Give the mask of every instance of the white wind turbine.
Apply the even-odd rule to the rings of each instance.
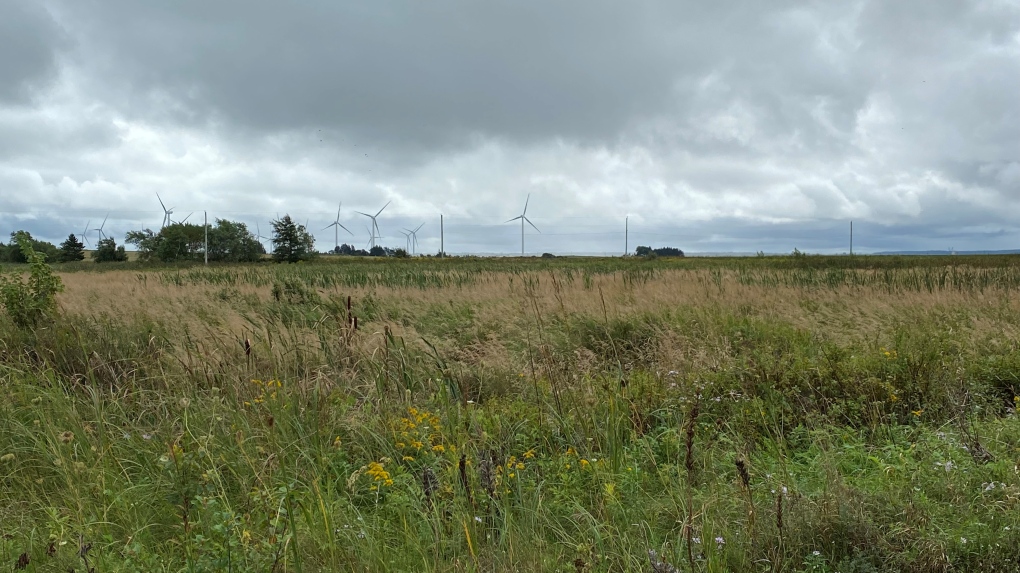
[[[98,231],[98,235],[100,239],[106,238],[106,236],[104,230],[105,224],[108,218],[108,214],[104,219],[103,222],[99,228],[91,229],[97,231]]]
[[[530,200],[530,194],[528,194],[522,215],[505,221],[507,223],[517,220],[521,220],[521,254],[523,257],[525,253],[524,248],[524,233],[525,229],[524,224],[526,222],[533,227],[536,231],[541,232],[526,216],[527,207]]]
[[[412,254],[416,254],[415,253],[418,243],[416,235],[417,231],[419,231],[425,223],[424,222],[413,230],[409,229],[405,229],[409,235],[410,243],[410,249]]]
[[[405,251],[410,253],[412,248],[411,245],[411,233],[408,231],[398,231],[405,236]]]
[[[82,234],[79,235],[84,243],[88,246],[91,246],[87,238],[87,233],[90,229],[89,228],[90,221],[89,219],[84,230]]]
[[[258,241],[262,247],[265,252],[265,245],[261,243],[264,239],[267,241],[271,239],[268,237],[262,236],[260,230],[259,224],[256,220],[256,237]]]
[[[339,252],[338,232],[339,228],[343,228],[346,231],[353,236],[353,233],[347,228],[340,223],[340,211],[342,204],[342,202],[338,204],[338,210],[336,220],[331,224],[326,226],[323,230],[325,230],[331,227],[334,227],[335,233],[335,248],[334,252]]]
[[[159,201],[164,211],[164,216],[163,221],[161,227],[165,227],[168,225],[172,224],[171,217],[173,213],[173,208],[167,209],[161,199],[157,191],[156,193]]]
[[[368,217],[372,220],[372,226],[370,230],[370,248],[376,246],[375,239],[380,238],[379,229],[377,222],[377,218],[381,213],[390,203],[391,201],[385,204],[374,216],[363,212],[356,212]]]

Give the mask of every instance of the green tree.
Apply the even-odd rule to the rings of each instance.
[[[310,257],[314,252],[314,237],[308,233],[305,227],[294,222],[289,215],[285,215],[282,219],[272,221],[273,231],[272,241],[274,246],[273,257],[275,261],[293,263]]]
[[[236,262],[254,262],[260,260],[265,253],[265,249],[253,234],[249,231],[244,223],[218,219],[215,227],[210,227],[208,240],[209,250],[209,260],[213,261]]]
[[[23,251],[19,246],[19,241],[23,244],[27,243],[30,247],[32,251],[41,255],[47,260],[56,260],[58,253],[57,247],[48,242],[35,240],[28,231],[20,230],[11,233],[11,243],[5,246],[0,253],[0,261],[15,263],[25,263],[29,262],[26,258]]]
[[[85,256],[84,249],[84,244],[80,242],[73,233],[60,245],[60,250],[58,257],[58,262],[71,262],[84,260]]]
[[[12,235],[12,245],[17,246],[25,259],[30,265],[30,273],[27,282],[23,282],[19,273],[9,277],[0,274],[0,300],[13,322],[19,326],[26,327],[35,325],[43,318],[54,313],[57,308],[55,294],[63,290],[63,285],[59,277],[53,274],[52,269],[46,264],[43,255],[33,250],[33,241],[28,233],[22,231]]]
[[[113,238],[103,238],[97,243],[97,247],[92,254],[92,258],[96,263],[115,262],[127,261],[127,255],[124,246],[117,246]]]

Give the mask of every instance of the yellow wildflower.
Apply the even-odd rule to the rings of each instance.
[[[534,458],[535,454],[533,449],[531,449],[524,453],[522,457],[526,459],[530,459]]]

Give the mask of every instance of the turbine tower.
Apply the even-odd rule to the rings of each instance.
[[[385,204],[374,216],[363,212],[356,212],[368,217],[372,220],[372,225],[370,231],[370,248],[374,248],[376,246],[375,239],[380,238],[379,229],[377,222],[377,218],[390,203],[391,201]]]
[[[415,254],[418,243],[416,235],[417,231],[421,229],[421,227],[425,224],[424,222],[413,230],[409,229],[405,229],[409,235],[411,253]]]
[[[336,220],[322,230],[326,230],[331,227],[334,227],[335,233],[335,248],[334,252],[339,252],[338,232],[339,228],[343,228],[346,231],[353,236],[352,232],[340,223],[340,211],[342,204],[342,202],[338,204],[338,210]]]
[[[528,194],[522,215],[505,221],[507,223],[517,220],[521,220],[521,254],[523,257],[525,253],[524,248],[524,233],[525,229],[524,224],[526,222],[533,227],[536,231],[541,232],[526,216],[527,207],[530,200],[530,194]]]
[[[161,199],[157,191],[156,193],[159,201],[164,211],[164,216],[163,221],[161,227],[165,227],[172,224],[171,217],[173,212],[173,208],[167,209]]]
[[[398,231],[405,236],[405,251],[410,253],[412,248],[411,245],[411,233],[408,231]]]

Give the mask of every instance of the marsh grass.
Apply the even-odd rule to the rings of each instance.
[[[901,259],[799,257],[746,261],[390,261],[68,272],[58,319],[32,330],[0,320],[0,477],[0,562],[14,568],[24,553],[38,570],[81,568],[83,546],[95,570],[244,571],[650,571],[649,549],[660,562],[698,571],[1015,571],[1020,557],[1017,397],[1020,393],[1016,278],[1011,258]]]

